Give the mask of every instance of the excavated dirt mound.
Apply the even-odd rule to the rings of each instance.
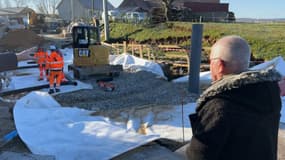
[[[0,50],[5,51],[20,51],[36,46],[45,42],[45,40],[32,31],[28,30],[17,30],[13,31],[9,31],[7,35],[6,35],[1,39],[0,40]]]

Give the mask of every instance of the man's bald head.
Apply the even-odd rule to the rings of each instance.
[[[222,38],[215,43],[212,48],[211,51],[210,59],[216,59],[218,58],[225,62],[226,73],[224,74],[235,74],[240,73],[247,70],[249,66],[250,58],[250,48],[246,40],[238,36],[233,35],[231,36],[227,36]]]

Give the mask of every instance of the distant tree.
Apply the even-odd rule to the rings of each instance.
[[[36,8],[37,8],[39,12],[46,14],[52,14],[52,15],[56,14],[56,8],[60,1],[61,0],[34,0],[35,4],[36,4]]]
[[[176,0],[162,0],[163,5],[165,13],[166,20],[169,21],[170,19],[172,7],[172,3]]]
[[[227,19],[228,22],[235,22],[236,20],[234,12],[228,12]]]
[[[24,7],[28,6],[29,2],[29,0],[0,0],[0,8],[4,8],[15,7]]]
[[[10,0],[2,0],[2,6],[3,8],[7,8],[12,7],[11,2]]]
[[[24,7],[29,6],[27,5],[28,1],[29,0],[13,0],[17,8],[18,7]]]

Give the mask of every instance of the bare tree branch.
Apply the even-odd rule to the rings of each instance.
[[[11,5],[10,0],[4,0],[3,3],[3,8],[7,8],[11,7]]]
[[[26,7],[27,6],[27,2],[29,1],[26,0],[13,0],[15,3],[17,8],[18,7]]]
[[[52,15],[56,14],[56,7],[60,1],[61,0],[35,0],[36,7],[39,11],[40,12],[46,14],[54,14]]]

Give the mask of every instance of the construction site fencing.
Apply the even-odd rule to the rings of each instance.
[[[181,68],[185,68],[188,73],[189,69],[189,58],[188,54],[190,51],[181,47],[177,45],[160,45],[140,44],[136,44],[132,42],[128,44],[125,40],[123,43],[111,43],[113,44],[104,43],[104,45],[109,47],[111,49],[111,53],[118,55],[123,53],[127,53],[138,57],[156,62],[163,62],[165,61],[161,54],[158,53],[174,52],[178,52],[185,53],[185,56],[177,55],[172,55],[174,59],[179,59],[181,60],[176,62],[174,61],[170,64],[174,67]]]

